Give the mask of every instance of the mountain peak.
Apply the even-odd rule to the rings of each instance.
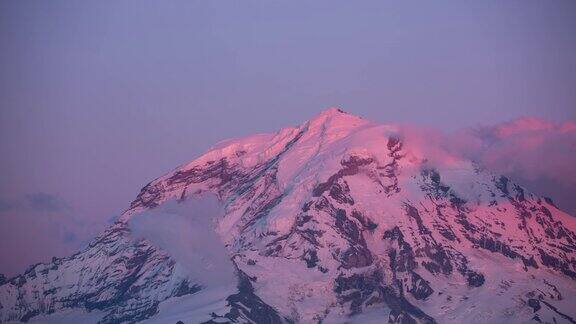
[[[329,118],[346,118],[361,119],[360,117],[350,114],[338,107],[331,107],[322,111],[310,120],[312,121],[317,120],[323,120]]]
[[[332,115],[345,114],[349,114],[345,112],[345,111],[338,107],[330,107],[326,109],[322,111],[321,111],[319,115]]]
[[[361,124],[368,123],[365,119],[348,113],[337,107],[332,107],[322,111],[307,122],[307,126],[311,129],[315,129],[320,128],[324,129],[335,128],[343,129],[344,128],[354,128]]]
[[[0,279],[0,322],[26,320],[64,322],[97,322],[102,324],[137,321],[204,323],[317,322],[463,323],[470,322],[556,322],[563,319],[575,323],[576,277],[576,225],[572,217],[505,177],[492,174],[468,161],[419,163],[425,159],[441,155],[399,136],[394,126],[380,125],[331,107],[300,126],[224,142],[197,159],[145,185],[121,219],[79,253],[39,265],[8,281]],[[76,313],[92,317],[78,320]],[[218,237],[206,235],[213,229]]]

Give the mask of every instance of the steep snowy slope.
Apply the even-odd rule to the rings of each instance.
[[[33,319],[71,309],[97,310],[102,322],[138,321],[195,323],[200,321],[273,323],[278,322],[400,322],[404,323],[519,322],[573,322],[576,317],[576,221],[555,207],[550,200],[535,196],[504,177],[490,173],[474,163],[446,154],[429,161],[426,148],[404,139],[401,127],[376,124],[331,108],[298,127],[220,143],[208,153],[145,186],[117,223],[80,254],[35,267],[0,286],[1,321]],[[212,218],[229,259],[238,282],[223,288],[201,280],[172,250],[150,237],[135,235],[134,225],[144,213],[161,208],[167,203],[188,201],[209,193],[217,195],[224,211]],[[159,227],[163,214],[157,214]],[[184,212],[195,218],[193,210]]]

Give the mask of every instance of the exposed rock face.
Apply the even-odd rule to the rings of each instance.
[[[290,319],[282,318],[275,309],[266,304],[254,293],[254,289],[251,283],[251,279],[244,273],[240,270],[238,270],[239,281],[238,286],[238,293],[229,296],[226,300],[231,307],[229,312],[222,316],[214,314],[211,316],[214,318],[204,323],[211,323],[236,322],[275,323],[291,323]]]
[[[134,322],[146,319],[162,321],[164,303],[197,295],[210,288],[192,280],[173,258],[147,241],[131,238],[128,222],[142,211],[159,206],[170,200],[185,200],[208,191],[218,196],[227,213],[217,221],[217,230],[237,268],[238,286],[236,292],[220,296],[226,310],[209,311],[200,322],[253,322],[257,323],[353,321],[364,314],[395,323],[572,321],[576,316],[576,220],[559,210],[547,199],[535,196],[506,178],[481,169],[469,161],[453,160],[433,166],[391,126],[380,126],[336,110],[328,110],[298,128],[289,128],[272,135],[262,135],[226,142],[194,161],[146,185],[118,222],[81,252],[71,257],[32,267],[25,274],[0,282],[0,317],[1,321],[26,320],[72,308],[104,311],[101,323]],[[186,323],[195,321],[184,314],[179,319]]]

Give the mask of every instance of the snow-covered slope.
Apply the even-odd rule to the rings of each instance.
[[[576,220],[556,208],[550,200],[535,196],[504,177],[490,173],[474,163],[446,154],[430,159],[421,143],[410,143],[396,126],[376,124],[331,108],[298,127],[219,143],[213,150],[145,186],[118,222],[77,255],[32,267],[27,272],[0,285],[0,321],[44,319],[73,310],[98,314],[92,320],[110,323],[146,320],[153,323],[242,322],[270,323],[285,322],[358,322],[447,323],[478,322],[493,323],[516,322],[573,322],[576,318]],[[135,229],[140,217],[169,204],[197,199],[208,194],[216,195],[224,211],[208,217],[192,210],[176,211],[189,217],[210,218],[231,262],[218,266],[237,275],[235,284],[221,285],[203,279],[201,261],[185,262],[181,248],[176,250]],[[202,258],[211,253],[214,243],[186,240],[186,234],[199,235],[183,226],[181,245],[203,253],[191,253],[192,258]],[[172,217],[159,212],[153,217],[159,233]],[[210,221],[195,226],[211,230]]]

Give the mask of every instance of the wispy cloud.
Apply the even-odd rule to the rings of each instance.
[[[49,261],[52,256],[64,256],[74,252],[80,248],[95,235],[105,227],[105,221],[92,220],[76,209],[64,199],[55,194],[44,192],[37,192],[18,196],[4,197],[0,199],[0,258],[1,262],[0,273],[4,273],[10,276],[22,271],[32,263]]]
[[[470,157],[478,160],[488,168],[515,175],[520,178],[532,181],[540,179],[545,179],[557,182],[563,185],[576,185],[576,122],[567,122],[559,124],[536,118],[522,118],[490,127],[481,128],[474,133],[482,142],[482,147],[475,152],[466,152]]]
[[[29,206],[35,210],[40,211],[55,212],[71,210],[69,206],[66,202],[55,195],[42,192],[39,192],[26,195],[26,200]]]
[[[3,198],[0,198],[0,212],[3,212],[11,210],[15,208],[16,208],[17,204],[13,202]]]
[[[509,176],[535,193],[553,198],[561,208],[576,216],[576,202],[573,198],[576,193],[576,123],[571,121],[557,123],[534,117],[525,117],[494,125],[463,129],[449,134],[438,129],[407,125],[401,126],[405,138],[411,142],[420,155],[428,157],[432,163],[444,163],[451,158],[466,158],[477,162],[488,170]]]
[[[222,216],[224,212],[223,208],[216,197],[211,195],[190,198],[183,202],[170,201],[157,208],[143,212],[130,220],[130,224],[134,236],[146,239],[166,251],[176,260],[188,270],[190,275],[195,282],[199,282],[204,285],[213,286],[235,283],[234,267],[222,241],[215,231],[216,220]]]

